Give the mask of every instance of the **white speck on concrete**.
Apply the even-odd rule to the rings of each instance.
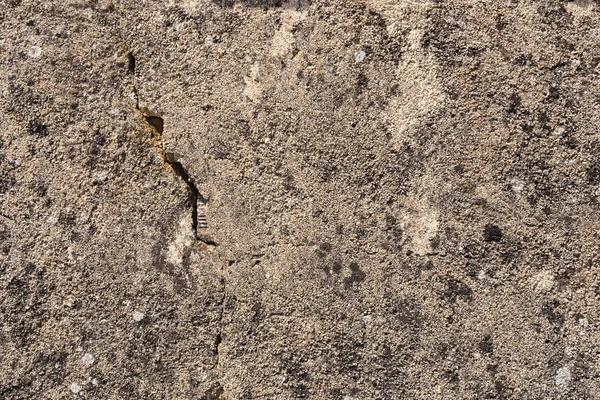
[[[81,387],[78,383],[74,382],[70,385],[70,389],[72,393],[77,394],[81,391]]]
[[[547,292],[553,288],[555,282],[553,273],[550,271],[543,271],[539,273],[534,277],[535,290],[539,292]]]
[[[95,361],[95,360],[94,356],[88,353],[85,353],[81,360],[83,364],[88,365],[88,366],[93,364]]]
[[[558,136],[562,136],[565,132],[565,128],[561,126],[557,126],[553,132],[554,135]]]
[[[86,8],[83,12],[84,16],[89,19],[92,19],[94,15],[94,11],[90,8]]]
[[[84,223],[88,222],[89,218],[88,214],[84,213],[79,216],[78,221],[79,224],[86,224]]]
[[[103,183],[107,180],[108,176],[108,171],[101,171],[95,174],[94,175],[94,182],[99,184]]]
[[[484,270],[480,270],[477,276],[478,279],[481,280],[485,279],[486,278],[486,274]]]
[[[365,51],[361,50],[362,51],[358,51],[355,55],[355,61],[356,63],[360,63],[363,62],[366,56],[366,55]]]
[[[557,386],[562,390],[566,390],[568,387],[571,380],[571,374],[570,370],[568,366],[564,366],[557,370],[555,380],[556,386]]]
[[[372,319],[371,315],[365,315],[364,317],[363,315],[363,320],[365,324],[369,324],[372,320]]]
[[[581,61],[577,59],[573,59],[571,63],[571,67],[574,69],[576,69],[581,65]]]
[[[95,378],[94,377],[91,381],[92,385],[94,386],[98,386],[98,380]]]
[[[32,58],[38,58],[42,55],[43,51],[39,46],[32,46],[28,51],[28,56]]]
[[[139,322],[143,320],[145,316],[145,314],[141,312],[136,310],[137,311],[134,311],[132,315],[135,322]]]
[[[571,346],[567,346],[564,348],[564,352],[566,357],[570,357],[573,356],[574,352],[574,350]]]
[[[581,326],[586,327],[590,324],[589,323],[588,320],[584,317],[580,317],[578,321]]]
[[[516,180],[514,182],[513,180],[511,187],[513,191],[517,193],[521,193],[523,191],[524,187],[524,182]]]
[[[111,110],[111,114],[117,117],[124,117],[126,116],[126,112],[123,110],[119,108],[114,108]]]

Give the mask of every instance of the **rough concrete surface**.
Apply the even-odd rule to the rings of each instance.
[[[588,0],[293,0],[0,0],[0,399],[600,399],[600,2]]]

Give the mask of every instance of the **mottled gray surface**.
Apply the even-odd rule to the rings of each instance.
[[[282,3],[277,0],[113,0],[0,0],[0,398],[5,399],[590,399],[600,399],[600,231],[600,3],[594,1],[452,0],[319,0]]]

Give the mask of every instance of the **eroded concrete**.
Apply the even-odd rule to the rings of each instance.
[[[4,112],[0,125],[0,289],[0,360],[0,397],[11,399],[47,398],[268,399],[591,399],[600,397],[598,362],[598,198],[600,179],[598,132],[599,98],[599,5],[592,1],[310,1],[52,1],[0,0],[0,106]]]

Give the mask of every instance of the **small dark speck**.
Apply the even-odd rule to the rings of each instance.
[[[392,352],[389,346],[385,345],[383,347],[383,356],[387,358],[392,356]]]
[[[332,247],[330,243],[322,243],[319,245],[319,249],[324,252],[327,253],[331,252]]]
[[[354,262],[349,265],[349,269],[351,270],[351,276],[344,278],[344,287],[347,289],[351,287],[359,284],[363,282],[366,278],[366,274],[362,271],[357,263]]]
[[[29,121],[27,129],[28,133],[39,137],[44,137],[48,135],[48,131],[47,126],[42,123],[38,120],[34,119]]]
[[[335,260],[331,269],[334,273],[338,274],[340,273],[342,269],[342,265],[340,261],[338,260]],[[600,288],[600,285],[599,286]]]
[[[492,339],[490,335],[485,335],[483,339],[480,341],[478,346],[481,353],[488,355],[494,354],[493,353],[493,343]]]
[[[458,371],[451,369],[452,370],[448,370],[443,373],[444,377],[451,383],[456,383],[460,381],[460,379]]]
[[[473,297],[473,291],[469,286],[462,282],[456,279],[451,278],[447,282],[447,286],[445,291],[443,292],[442,297],[453,303],[454,303],[459,299],[470,302]]]
[[[490,241],[494,241],[496,242],[501,240],[502,236],[503,236],[502,231],[497,225],[491,224],[486,224],[485,228],[484,229],[484,240],[490,242]]]

